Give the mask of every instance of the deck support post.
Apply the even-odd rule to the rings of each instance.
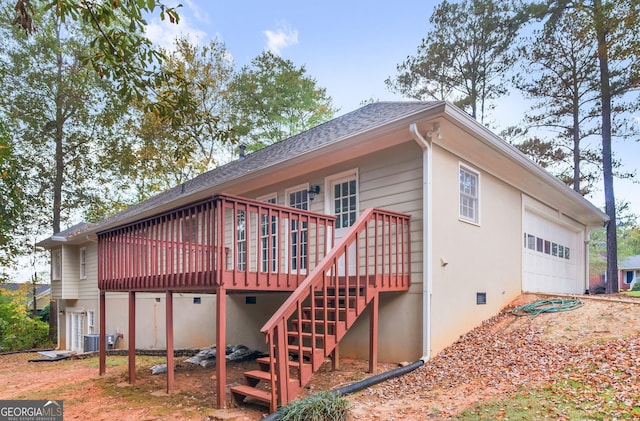
[[[130,291],[128,299],[128,350],[128,379],[130,384],[135,384],[136,380],[136,357],[135,353],[136,347],[136,295],[135,291]]]
[[[173,292],[169,290],[166,293],[166,347],[167,369],[167,394],[172,394],[174,387],[174,379],[175,375],[174,368],[174,348],[173,325]]]
[[[375,292],[370,305],[370,332],[369,355],[369,372],[374,374],[377,365],[378,351],[378,318],[379,296],[378,292]]]
[[[226,407],[226,360],[225,356],[226,342],[226,292],[225,288],[219,287],[216,293],[216,342],[217,356],[216,360],[217,402],[217,406],[221,409]]]
[[[99,375],[104,375],[106,372],[106,302],[105,291],[101,290],[99,296],[99,307],[100,317],[99,330],[100,334],[99,341]]]

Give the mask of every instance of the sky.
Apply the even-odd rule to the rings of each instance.
[[[179,9],[180,19],[178,26],[162,21],[158,15],[149,17],[148,36],[160,46],[170,49],[175,36],[187,34],[194,43],[205,44],[214,39],[224,42],[234,61],[237,68],[247,65],[264,50],[269,50],[292,62],[297,66],[305,66],[308,75],[315,79],[319,87],[326,88],[339,115],[355,110],[366,100],[400,100],[407,99],[389,91],[383,81],[397,74],[397,65],[416,53],[418,47],[430,28],[429,19],[438,1],[398,0],[385,4],[360,0],[310,2],[297,0],[235,1],[183,0]],[[514,94],[497,102],[491,117],[491,128],[495,133],[518,122],[527,105],[520,95]],[[636,141],[616,141],[613,146],[614,152],[623,161],[625,171],[635,172],[640,165],[640,139]],[[640,216],[640,185],[630,180],[616,180],[614,186],[616,197],[630,202],[632,211]],[[604,208],[604,196],[601,187],[587,198],[599,208]],[[640,125],[640,114],[637,120]]]
[[[396,1],[382,8],[377,2],[357,0],[312,2],[280,0],[260,1],[201,1],[187,0],[179,10],[180,20],[178,26],[161,22],[158,16],[152,17],[147,35],[163,47],[170,47],[174,36],[187,32],[192,39],[204,44],[215,38],[224,42],[238,67],[250,64],[251,60],[267,49],[300,66],[304,65],[308,74],[316,79],[318,86],[325,87],[341,113],[352,111],[367,99],[392,100],[402,98],[386,90],[384,80],[396,73],[396,65],[415,52],[428,27],[428,19],[435,5],[433,1]]]

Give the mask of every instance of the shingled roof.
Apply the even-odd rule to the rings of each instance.
[[[621,262],[619,264],[619,268],[622,269],[640,269],[640,255],[636,255],[628,257]]]
[[[184,183],[128,208],[94,225],[91,230],[95,232],[117,225],[119,221],[126,221],[132,216],[141,213],[206,190],[210,190],[223,183],[231,181],[249,173],[269,167],[295,157],[350,137],[385,125],[402,118],[419,113],[443,102],[404,101],[402,102],[381,102],[373,103],[319,125],[306,131],[247,155],[244,159],[234,161],[202,174]]]

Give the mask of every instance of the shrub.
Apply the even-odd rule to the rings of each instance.
[[[30,349],[50,346],[48,335],[49,327],[47,323],[31,318],[27,312],[24,304],[25,300],[24,294],[19,291],[15,292],[0,290],[0,350],[5,351],[10,351]]]
[[[342,397],[330,392],[321,392],[317,394],[291,403],[278,411],[278,421],[342,421],[346,420],[350,409],[350,402]]]
[[[640,291],[640,282],[636,281],[633,285],[631,289],[633,291]]]

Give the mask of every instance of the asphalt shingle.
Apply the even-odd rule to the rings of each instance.
[[[356,110],[333,119],[278,143],[266,147],[248,155],[243,160],[237,160],[202,174],[184,183],[137,204],[102,221],[93,226],[91,230],[98,231],[104,227],[112,227],[136,214],[148,211],[182,197],[188,196],[207,189],[215,189],[216,186],[233,180],[251,172],[263,169],[313,150],[339,141],[363,132],[377,128],[401,118],[421,112],[442,102],[406,101],[400,102],[379,102],[370,104]]]

